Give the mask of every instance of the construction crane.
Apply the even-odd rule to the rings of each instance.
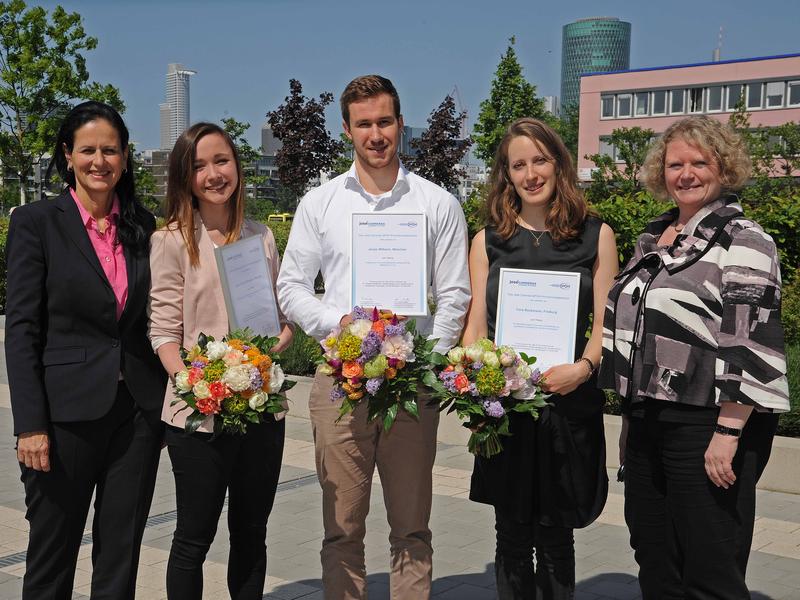
[[[460,135],[461,139],[465,139],[469,135],[468,118],[468,112],[462,101],[457,83],[455,84],[450,94],[449,94],[455,101],[458,113],[464,115],[464,117],[461,121],[461,126]]]

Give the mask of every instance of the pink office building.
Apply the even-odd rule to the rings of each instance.
[[[615,150],[608,141],[614,129],[636,126],[651,129],[658,135],[675,121],[691,114],[706,114],[726,122],[743,95],[752,127],[780,125],[790,121],[800,122],[800,53],[779,56],[651,68],[585,75],[581,77],[580,94],[580,117],[578,149],[578,171],[581,180],[589,180],[594,164],[584,156],[597,153],[614,155]]]

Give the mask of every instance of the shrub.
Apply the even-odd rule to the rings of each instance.
[[[6,300],[6,245],[8,229],[8,218],[0,218],[0,314],[5,314]]]
[[[264,220],[264,224],[270,228],[274,235],[278,252],[280,256],[283,256],[288,240],[288,238],[292,223],[290,222],[275,222],[267,223]]]
[[[795,343],[791,345],[787,346],[787,376],[789,384],[791,409],[789,413],[785,413],[780,416],[777,434],[780,435],[794,437],[800,437],[800,344]]]
[[[309,376],[314,374],[317,362],[322,357],[322,349],[319,343],[313,338],[308,336],[300,329],[296,327],[293,339],[291,344],[286,350],[281,353],[281,366],[287,374]]]
[[[796,278],[793,282],[784,285],[782,291],[782,321],[784,328],[785,341],[787,346],[800,344],[800,278]]]
[[[747,217],[757,222],[775,241],[780,256],[782,274],[785,281],[793,281],[796,277],[796,271],[800,263],[800,237],[798,233],[800,226],[800,191],[778,195],[774,194],[764,201],[743,200],[743,207]]]

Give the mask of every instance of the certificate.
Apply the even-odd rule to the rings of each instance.
[[[351,217],[351,287],[350,306],[374,307],[390,310],[400,315],[419,316],[428,315],[427,298],[428,264],[427,259],[427,235],[426,218],[423,213],[353,213]]]
[[[495,330],[495,341],[497,345],[508,345],[519,351],[538,358],[534,366],[542,371],[554,365],[574,362],[580,273],[567,272],[500,268],[499,285]]]
[[[216,248],[215,255],[222,285],[231,330],[249,328],[255,335],[276,336],[280,331],[278,309],[273,287],[273,281],[262,238],[259,234]]]

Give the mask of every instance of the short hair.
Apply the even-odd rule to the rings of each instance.
[[[198,200],[193,196],[192,187],[197,145],[201,139],[209,135],[219,134],[229,146],[235,161],[238,178],[237,185],[229,200],[228,233],[226,237],[226,244],[238,240],[244,219],[245,187],[242,167],[236,147],[229,134],[217,124],[206,122],[199,122],[186,129],[177,139],[169,157],[167,189],[165,207],[166,229],[171,230],[179,230],[185,242],[191,265],[196,268],[199,264],[199,249],[195,235],[194,209],[198,208]]]
[[[752,166],[751,160],[745,143],[741,136],[728,125],[705,115],[686,117],[673,123],[653,142],[644,161],[642,180],[645,186],[654,196],[665,199],[669,197],[665,184],[665,166],[666,150],[669,143],[676,140],[681,140],[699,149],[717,161],[721,186],[724,191],[735,191],[741,189],[750,178]]]
[[[379,75],[364,75],[354,79],[347,85],[342,94],[340,100],[341,111],[344,122],[349,126],[349,107],[352,103],[374,97],[383,94],[388,94],[392,99],[396,118],[400,118],[401,110],[399,96],[396,89],[390,80]]]
[[[554,241],[558,243],[578,236],[587,217],[592,214],[585,199],[577,187],[576,173],[569,151],[557,133],[545,123],[537,119],[525,117],[514,121],[508,128],[497,149],[489,180],[489,191],[487,199],[486,212],[489,223],[496,227],[498,235],[505,240],[512,236],[517,226],[517,218],[521,209],[521,201],[508,173],[509,169],[508,151],[511,141],[517,137],[526,137],[537,144],[555,168],[556,185],[546,220],[547,227]]]

